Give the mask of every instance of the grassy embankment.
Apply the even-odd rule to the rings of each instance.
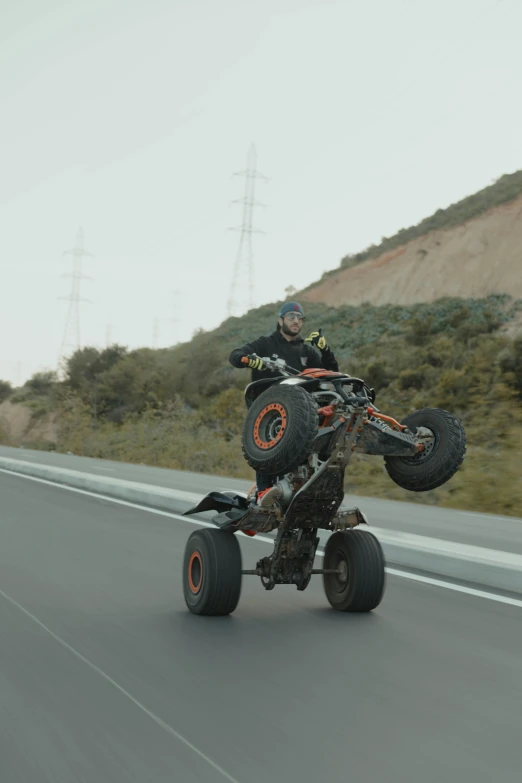
[[[457,414],[464,421],[469,443],[468,454],[461,470],[444,488],[424,494],[407,493],[394,485],[384,471],[382,458],[356,456],[347,471],[346,490],[356,493],[496,513],[522,516],[522,484],[520,477],[522,430],[522,338],[511,340],[504,335],[502,327],[520,312],[522,304],[498,296],[479,301],[446,299],[427,305],[375,307],[368,305],[335,309],[319,304],[309,305],[306,331],[321,325],[343,368],[363,378],[378,391],[378,408],[398,418],[421,407],[443,407]],[[252,473],[241,456],[240,435],[245,412],[242,391],[249,377],[246,371],[232,369],[226,360],[232,348],[275,327],[274,304],[253,311],[241,319],[231,318],[215,331],[197,334],[190,343],[155,351],[146,349],[130,352],[116,346],[101,352],[87,347],[69,359],[66,380],[59,383],[50,375],[39,374],[10,398],[31,406],[34,419],[55,412],[55,441],[24,442],[26,446],[57,449],[85,455],[251,479]]]

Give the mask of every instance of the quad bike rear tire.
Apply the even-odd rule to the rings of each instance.
[[[242,581],[242,560],[240,547],[234,533],[217,529],[209,528],[195,531],[189,537],[185,550],[183,570],[183,588],[186,605],[191,613],[202,615],[228,615],[236,609],[240,597]]]
[[[368,612],[376,608],[381,602],[385,587],[385,562],[382,548],[377,538],[369,532],[359,530],[337,531],[331,535],[326,544],[324,555],[324,569],[340,569],[340,574],[323,574],[323,585],[326,596],[334,609],[344,612]]]
[[[319,421],[317,404],[308,392],[296,385],[277,385],[266,390],[253,402],[247,413],[243,427],[242,446],[244,456],[249,465],[255,470],[263,474],[282,475],[306,461],[310,453],[317,434]]]
[[[434,437],[425,450],[412,457],[396,456],[384,456],[386,470],[394,482],[408,491],[421,492],[432,490],[446,483],[461,466],[466,452],[466,438],[464,429],[460,421],[450,413],[444,410],[435,408],[426,408],[408,415],[402,421],[414,434],[420,426],[430,430]]]

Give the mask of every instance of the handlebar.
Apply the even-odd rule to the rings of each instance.
[[[284,359],[268,357],[260,357],[256,354],[250,354],[251,358],[257,359],[259,358],[267,369],[288,377],[299,375],[299,371],[287,365]],[[240,359],[243,364],[248,364],[249,360],[249,357],[245,356]]]

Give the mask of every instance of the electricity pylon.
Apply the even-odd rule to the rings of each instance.
[[[70,294],[66,297],[60,297],[61,300],[69,301],[69,305],[66,320],[60,353],[60,359],[64,358],[67,348],[71,348],[75,351],[80,349],[81,345],[80,318],[80,302],[88,302],[89,300],[82,298],[80,294],[81,284],[81,280],[90,279],[82,274],[82,263],[84,256],[91,256],[93,255],[84,249],[84,233],[81,226],[77,232],[75,248],[64,252],[63,255],[71,255],[73,259],[73,269],[71,273],[66,273],[61,277],[69,277],[72,281]]]
[[[253,211],[255,206],[266,206],[255,200],[256,180],[261,179],[266,181],[269,179],[257,171],[257,152],[253,143],[248,151],[246,170],[233,175],[245,178],[245,189],[243,198],[233,201],[243,205],[243,212],[242,225],[231,230],[241,231],[240,238],[234,268],[230,292],[227,307],[227,313],[230,317],[236,308],[236,293],[240,279],[246,276],[248,281],[248,301],[249,309],[254,308],[255,296],[254,291],[255,287],[252,237],[254,233],[264,233],[253,227]]]

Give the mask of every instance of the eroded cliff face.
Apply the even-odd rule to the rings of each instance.
[[[14,404],[7,400],[0,404],[0,442],[15,446],[21,445],[27,442],[48,441],[53,442],[56,438],[56,413],[50,413],[44,416],[33,419],[30,408],[22,404]]]
[[[482,298],[492,294],[508,294],[516,299],[522,298],[522,196],[516,200],[495,208],[453,229],[434,231],[380,256],[363,262],[353,268],[341,269],[302,295],[304,300],[322,302],[335,306],[346,304],[358,305],[365,301],[374,304],[398,304],[405,305],[426,301],[432,301],[446,296],[468,298]]]

